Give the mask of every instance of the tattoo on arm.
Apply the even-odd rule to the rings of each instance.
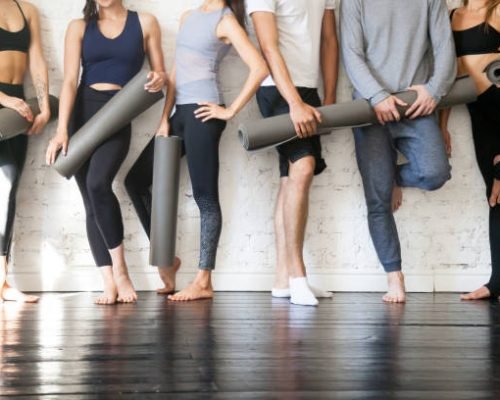
[[[35,83],[35,87],[37,99],[40,110],[42,110],[43,106],[46,96],[47,91],[47,87],[43,79],[39,76],[38,76]]]

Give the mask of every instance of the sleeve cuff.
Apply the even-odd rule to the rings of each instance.
[[[441,102],[442,96],[436,94],[436,92],[429,83],[424,85],[424,86],[437,103]]]
[[[372,107],[376,106],[376,105],[390,96],[390,95],[391,94],[384,90],[381,90],[381,91],[377,93],[369,99],[369,101]]]

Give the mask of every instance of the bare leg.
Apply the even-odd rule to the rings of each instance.
[[[169,295],[167,299],[174,301],[189,301],[213,298],[213,289],[211,279],[211,270],[199,270],[196,277],[194,281],[184,289],[173,295]]]
[[[461,300],[477,300],[488,299],[492,296],[488,288],[484,286],[481,287],[471,292],[460,296]]]
[[[181,260],[175,256],[174,265],[169,267],[158,267],[158,271],[161,279],[166,287],[157,289],[157,293],[165,295],[173,294],[175,292],[176,280],[176,274],[179,269],[181,264]]]
[[[388,291],[383,297],[383,302],[394,303],[404,303],[406,300],[404,277],[403,273],[400,270],[395,272],[391,272],[387,274],[388,282]]]
[[[114,280],[112,266],[104,266],[99,268],[103,281],[104,288],[103,292],[100,296],[95,299],[95,304],[102,305],[111,305],[115,304],[117,300],[118,294],[117,288]]]
[[[6,256],[0,256],[0,300],[5,301],[12,301],[30,303],[34,303],[38,302],[39,298],[38,296],[28,295],[23,293],[17,289],[12,287],[8,284],[6,279],[8,270],[8,264]]]
[[[289,176],[285,188],[283,206],[283,217],[285,233],[286,247],[286,251],[288,255],[288,273],[291,278],[306,277],[306,271],[303,256],[303,246],[308,214],[309,191],[312,181],[315,161],[313,157],[305,157],[290,165]]]
[[[118,294],[117,301],[124,303],[131,303],[137,301],[137,295],[135,291],[132,283],[129,276],[124,254],[124,248],[123,243],[115,249],[109,250],[113,262],[112,271],[114,280],[117,290]]]
[[[275,229],[276,245],[277,263],[275,279],[273,287],[273,290],[287,289],[289,286],[289,279],[287,267],[288,261],[285,236],[284,215],[284,199],[288,177],[281,178],[281,179],[275,211]]]
[[[289,171],[289,176],[285,186],[283,206],[283,216],[285,235],[286,252],[288,256],[288,271],[290,286],[291,301],[293,304],[314,306],[319,303],[307,283],[305,264],[303,258],[303,247],[308,214],[309,190],[312,182],[315,164],[314,158],[309,156],[290,164]]]
[[[392,211],[394,212],[398,211],[402,204],[403,198],[402,188],[395,184],[393,189],[392,198]]]

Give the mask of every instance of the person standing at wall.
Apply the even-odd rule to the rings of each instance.
[[[341,47],[347,73],[354,86],[354,97],[367,99],[373,107],[379,121],[378,125],[354,129],[354,134],[357,160],[362,178],[368,210],[369,229],[378,256],[387,274],[389,290],[382,300],[389,302],[404,302],[406,298],[399,239],[392,208],[392,195],[394,187],[415,187],[427,190],[437,190],[450,178],[450,167],[437,119],[434,112],[439,101],[450,89],[456,76],[456,65],[453,41],[446,4],[443,0],[416,0],[408,2],[397,0],[348,0],[341,3]],[[407,106],[401,100],[390,94],[407,89],[415,90],[418,96],[416,101],[407,111],[403,120],[396,106]],[[409,162],[398,167],[396,149],[404,155]]]
[[[156,18],[148,13],[139,13],[125,9],[122,0],[87,0],[84,9],[84,18],[72,21],[68,28],[66,36],[64,80],[60,98],[59,121],[56,134],[47,148],[47,164],[53,164],[59,151],[66,153],[69,138],[94,115],[125,85],[141,70],[147,54],[152,71],[145,89],[156,93],[164,87],[167,79],[161,46],[161,31]],[[102,276],[104,284],[104,293],[95,300],[97,304],[114,304],[118,302],[136,302],[137,296],[130,279],[124,253],[124,230],[120,207],[112,188],[112,183],[129,150],[131,135],[131,124],[121,129],[113,136],[98,147],[75,176],[85,206],[87,234],[93,256]],[[83,69],[79,86],[80,63]]]
[[[32,123],[28,135],[40,133],[50,119],[50,111],[48,93],[48,76],[47,67],[43,54],[41,40],[39,15],[37,9],[28,2],[12,0],[0,0],[0,73],[0,108],[9,108],[15,111]],[[9,285],[6,280],[16,207],[16,195],[27,152],[28,138],[25,134],[5,141],[0,141],[0,300],[27,302],[38,302],[38,297],[24,294]],[[24,90],[23,85],[24,77],[26,69],[30,71],[41,112],[35,118],[30,108],[24,101]]]
[[[498,298],[500,294],[500,113],[500,87],[489,82],[484,71],[489,63],[499,58],[500,48],[500,0],[466,0],[463,7],[452,10],[451,15],[452,26],[458,59],[458,76],[467,75],[472,77],[476,83],[478,94],[477,101],[467,105],[471,118],[475,151],[478,164],[486,186],[486,192],[490,208],[489,213],[489,236],[491,255],[492,272],[489,282],[480,288],[462,296],[462,300],[474,300],[492,298]],[[451,138],[448,129],[448,122],[450,110],[441,111],[440,118],[441,129],[450,152],[451,152]]]
[[[335,0],[247,0],[247,11],[252,19],[261,49],[271,71],[271,75],[263,83],[257,95],[260,111],[264,118],[290,113],[299,139],[277,147],[279,158],[280,186],[275,211],[275,226],[277,261],[276,273],[272,291],[273,297],[290,297],[293,304],[314,306],[318,304],[317,297],[331,297],[330,293],[311,287],[308,283],[303,255],[304,239],[309,207],[309,192],[314,176],[319,174],[327,167],[322,155],[320,138],[314,134],[322,117],[316,108],[322,104],[318,94],[319,76],[322,71],[324,90],[324,105],[334,104],[336,100],[336,88],[338,73],[338,50],[334,12]]]
[[[181,262],[177,257],[173,266],[158,266],[159,274],[165,285],[159,292],[169,295],[169,299],[175,301],[189,301],[213,297],[212,272],[215,267],[217,249],[222,226],[222,214],[219,199],[218,181],[219,177],[219,143],[227,121],[233,118],[253,96],[268,72],[265,62],[244,31],[245,10],[243,0],[205,0],[199,9],[190,10],[183,14],[177,40],[175,65],[170,75],[169,88],[157,135],[162,136],[174,135],[183,138],[183,151],[186,156],[193,189],[193,195],[200,211],[201,225],[199,270],[194,281],[187,287],[175,294],[175,274]],[[151,196],[150,189],[153,179],[154,141],[152,139],[130,171],[126,179],[126,187],[144,228],[149,236],[151,212]],[[220,63],[229,50],[232,45],[249,68],[249,75],[241,91],[231,105],[225,106],[218,86],[217,75]],[[169,118],[175,104],[175,114]]]

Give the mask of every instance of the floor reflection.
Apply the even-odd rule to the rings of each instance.
[[[399,399],[412,392],[417,400],[421,390],[443,394],[442,399],[493,398],[500,388],[500,309],[498,303],[464,303],[457,301],[454,295],[414,295],[406,305],[383,305],[376,294],[337,294],[333,300],[322,301],[318,308],[291,306],[287,300],[271,300],[266,293],[220,293],[215,300],[190,303],[171,303],[154,293],[143,293],[138,304],[109,307],[92,305],[93,294],[84,294],[44,295],[39,305],[0,303],[0,396],[52,396],[56,394],[115,400],[124,396],[169,396],[175,400],[189,398],[189,394],[203,393],[203,398],[217,398],[217,394],[244,392],[251,398],[252,393],[267,393],[260,398],[295,400],[306,398],[328,398],[329,393],[340,393],[338,399],[365,400],[374,398]]]

